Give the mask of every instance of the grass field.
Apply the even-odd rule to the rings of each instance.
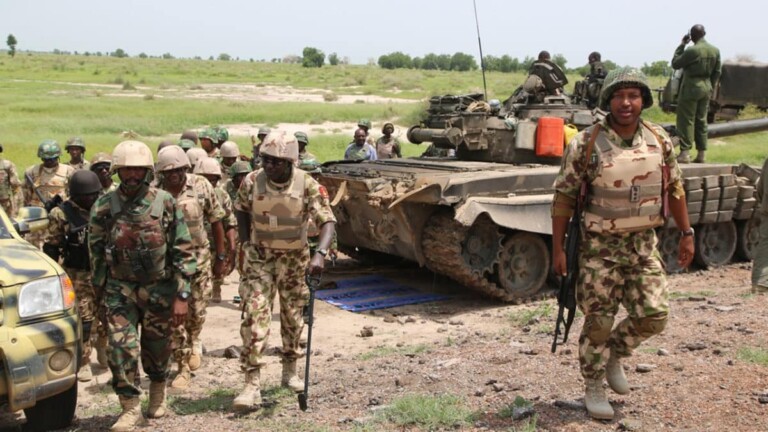
[[[483,91],[481,72],[457,72],[410,70],[383,70],[374,66],[343,65],[311,69],[294,64],[278,64],[243,61],[226,61],[124,58],[22,53],[16,57],[0,59],[0,141],[5,147],[5,157],[15,162],[20,169],[39,161],[36,157],[37,144],[44,139],[53,138],[63,144],[71,136],[82,136],[88,146],[87,157],[98,151],[108,151],[123,139],[123,131],[133,131],[153,149],[162,139],[176,139],[183,130],[217,124],[228,125],[273,126],[279,123],[307,124],[311,138],[310,149],[322,161],[340,158],[351,137],[338,130],[320,128],[323,122],[355,123],[359,118],[370,118],[374,124],[374,132],[384,121],[394,121],[401,131],[418,120],[424,108],[424,99],[434,94],[458,94]],[[413,103],[351,103],[272,101],[268,102],[243,100],[227,94],[209,99],[189,97],[190,93],[203,92],[215,84],[223,84],[286,88],[308,92],[321,91],[336,95],[370,95],[408,99]],[[761,163],[766,154],[764,143],[768,134],[759,133],[715,142],[709,153],[710,161]],[[488,73],[489,98],[505,99],[526,77],[521,73]],[[674,117],[653,107],[644,114],[650,120],[665,123],[674,122]],[[422,153],[425,147],[403,143],[404,155],[413,156]],[[250,150],[249,137],[234,135],[243,152]],[[660,87],[663,83],[660,78],[653,78],[652,88]],[[572,84],[578,76],[568,76]]]

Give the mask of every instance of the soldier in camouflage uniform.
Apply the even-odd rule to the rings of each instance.
[[[148,185],[148,176],[153,167],[152,151],[143,143],[136,141],[124,141],[114,149],[112,167],[121,181],[118,189],[99,198],[92,208],[90,218],[89,248],[94,287],[104,293],[109,334],[109,366],[112,373],[112,386],[120,400],[122,411],[112,431],[132,431],[144,422],[139,401],[140,389],[133,383],[139,355],[144,370],[151,381],[150,386],[148,417],[161,418],[166,412],[166,383],[171,347],[172,325],[181,325],[186,318],[190,294],[190,280],[196,272],[196,258],[193,251],[190,233],[181,210],[171,195]],[[140,340],[138,330],[140,324],[142,329]]]
[[[190,130],[186,130],[188,131],[184,131],[180,137],[180,141],[183,140],[188,140],[192,142],[192,146],[189,148],[197,146],[199,143],[199,137],[197,132]]]
[[[320,275],[334,231],[335,220],[329,204],[327,191],[306,173],[294,167],[298,157],[298,144],[294,136],[281,132],[272,132],[265,139],[261,149],[263,168],[247,176],[239,188],[235,205],[240,240],[244,243],[243,249],[244,259],[240,293],[243,300],[244,319],[241,325],[242,346],[241,361],[245,376],[245,387],[233,404],[234,410],[246,410],[257,406],[261,403],[260,380],[261,358],[268,339],[275,294],[279,295],[280,301],[283,370],[281,384],[297,392],[303,391],[303,380],[296,376],[296,361],[300,356],[299,341],[303,326],[302,311],[308,300],[308,290],[304,281],[305,273]],[[314,256],[310,257],[306,239],[308,222],[311,217],[321,230],[319,246]]]
[[[298,142],[299,148],[299,153],[297,165],[298,168],[304,171],[310,172],[319,168],[320,164],[315,155],[307,151],[306,148],[308,146],[309,140],[306,133],[300,131],[293,134]]]
[[[220,152],[221,159],[220,163],[221,173],[221,181],[222,183],[230,178],[229,171],[232,166],[240,157],[240,153],[239,146],[234,141],[226,141],[221,145]]]
[[[755,252],[752,273],[752,293],[764,293],[768,292],[768,159],[766,159],[762,168],[761,175],[757,184],[757,194],[758,204],[757,213],[754,217],[759,218],[760,223],[757,229],[759,230],[759,241],[756,247]]]
[[[67,142],[65,146],[65,150],[70,156],[70,160],[67,164],[78,170],[89,169],[90,163],[85,158],[86,147],[82,138],[78,137],[72,137]]]
[[[96,293],[92,284],[87,240],[89,213],[102,188],[97,175],[89,170],[80,170],[72,176],[69,185],[69,199],[53,209],[49,214],[48,238],[42,250],[57,262],[63,257],[62,266],[72,281],[77,298],[78,308],[82,324],[82,353],[78,375],[80,381],[86,382],[92,379],[90,360],[92,349],[91,336],[92,328],[98,316],[98,309],[101,302],[101,293]]]
[[[76,170],[71,166],[59,163],[61,148],[55,140],[45,140],[38,146],[38,157],[44,162],[27,168],[24,174],[24,192],[25,198],[24,205],[41,207],[52,206],[67,199],[68,181]],[[41,248],[47,236],[46,231],[27,234],[27,240],[37,247]]]
[[[187,139],[181,139],[178,143],[179,146],[186,152],[193,148],[196,148],[196,145],[194,141]]]
[[[682,267],[688,266],[693,256],[693,230],[689,225],[681,174],[668,136],[660,126],[643,121],[640,117],[642,110],[651,106],[653,101],[645,76],[636,69],[622,68],[609,72],[599,102],[602,109],[610,113],[603,121],[577,135],[566,148],[560,172],[555,181],[556,192],[552,208],[553,230],[553,267],[558,274],[565,275],[567,266],[564,245],[566,228],[583,182],[589,185],[585,199],[579,260],[580,271],[576,292],[577,304],[586,317],[579,340],[579,359],[586,386],[584,402],[590,415],[601,420],[613,418],[613,410],[606,397],[603,385],[604,376],[615,393],[626,394],[630,391],[619,359],[630,356],[639,343],[664,330],[669,312],[668,290],[654,228],[664,224],[666,214],[669,210],[681,232],[678,261]],[[613,324],[620,302],[629,315],[613,329]]]
[[[16,217],[19,208],[24,206],[24,194],[20,183],[15,164],[9,160],[0,157],[0,205],[11,218]],[[0,143],[0,153],[3,153],[3,147]]]
[[[362,128],[358,128],[354,134],[354,141],[347,146],[344,155],[344,159],[349,160],[377,160],[377,155],[375,147],[367,142],[367,136],[365,130]]]
[[[183,325],[174,327],[173,337],[174,349],[173,356],[178,365],[178,373],[171,384],[175,388],[187,388],[191,379],[191,372],[199,368],[202,360],[202,343],[199,338],[206,316],[206,309],[212,293],[211,276],[211,254],[204,224],[210,223],[213,234],[215,250],[215,260],[213,266],[213,277],[220,277],[223,273],[227,257],[222,220],[225,214],[211,184],[203,177],[187,172],[190,166],[190,162],[183,150],[175,145],[163,149],[158,155],[157,171],[162,174],[161,188],[172,195],[181,209],[192,238],[192,248],[197,260],[197,271],[191,280],[191,297],[189,301],[189,312]]]
[[[233,164],[229,171],[230,178],[218,186],[226,191],[234,205],[236,198],[237,192],[242,182],[246,175],[252,172],[250,163],[243,161],[238,161]]]
[[[221,303],[221,288],[224,282],[224,277],[234,270],[236,247],[237,247],[236,228],[236,220],[231,199],[226,191],[218,186],[221,178],[222,169],[218,162],[214,159],[210,158],[206,158],[197,165],[194,173],[206,178],[211,184],[225,214],[222,222],[224,227],[227,255],[225,274],[212,277],[212,284],[213,287],[211,301],[215,303]],[[215,254],[215,243],[211,224],[206,221],[205,227],[211,250],[211,254]]]
[[[199,136],[201,148],[205,151],[208,157],[214,158],[218,158],[220,153],[219,148],[218,150],[217,145],[219,138],[219,133],[215,129],[211,128],[207,128],[201,132]]]
[[[251,166],[253,170],[255,170],[261,167],[260,162],[260,147],[263,142],[265,138],[271,131],[271,128],[266,127],[259,128],[256,136],[251,135],[252,149],[252,153]]]

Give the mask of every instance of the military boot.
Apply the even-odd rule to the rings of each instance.
[[[233,401],[233,409],[236,411],[243,411],[253,409],[260,405],[262,401],[260,389],[260,369],[245,372],[245,386],[243,390]]]
[[[765,287],[755,284],[753,285],[752,286],[751,293],[754,294],[763,294],[768,293],[768,287]]]
[[[586,408],[590,416],[596,419],[605,420],[609,420],[613,418],[614,412],[606,396],[602,383],[602,379],[585,379],[585,396],[584,400]]]
[[[192,352],[189,361],[189,367],[192,372],[200,368],[202,361],[202,342],[198,340],[193,342],[192,347]]]
[[[304,380],[298,377],[296,371],[296,360],[286,361],[281,365],[283,366],[282,371],[281,385],[290,389],[297,393],[303,392],[304,388]]]
[[[166,381],[157,382],[151,381],[149,389],[149,402],[147,414],[149,418],[162,418],[166,413]]]
[[[690,163],[690,157],[689,150],[682,150],[678,156],[677,157],[677,162],[680,163]]]
[[[177,375],[171,383],[171,387],[178,389],[185,389],[188,387],[191,380],[191,373],[189,365],[187,361],[181,361],[178,366],[178,371]]]
[[[705,150],[699,150],[697,153],[697,155],[693,162],[696,163],[705,163]]]
[[[89,363],[85,363],[79,370],[77,376],[78,381],[83,382],[88,382],[92,380],[93,379],[93,375],[91,367]]]
[[[629,393],[630,389],[621,363],[619,357],[612,352],[606,366],[606,378],[611,389],[618,394],[624,395]]]
[[[221,292],[221,286],[214,286],[213,289],[211,300],[211,302],[215,303],[219,303],[222,301]]]
[[[123,396],[119,396],[122,411],[117,420],[109,430],[113,432],[132,432],[138,427],[146,425],[146,421],[143,416],[141,410],[140,401],[137,396],[127,397]]]

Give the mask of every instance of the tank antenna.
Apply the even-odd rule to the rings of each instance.
[[[478,41],[480,56],[480,62],[483,79],[484,93],[484,97],[487,102],[487,98],[488,100],[487,93],[487,89],[485,69],[484,58],[482,50],[481,38],[480,35],[479,24],[476,5],[476,0],[473,0],[474,12],[475,16],[477,33],[478,37]]]

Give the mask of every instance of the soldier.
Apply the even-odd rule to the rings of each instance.
[[[190,164],[189,171],[191,173],[196,165],[202,160],[209,157],[205,150],[201,148],[193,148],[186,152],[186,155],[188,159]],[[205,139],[200,141],[202,142],[209,141]]]
[[[181,139],[178,144],[185,152],[187,152],[191,149],[196,147],[196,146],[195,142],[189,139]]]
[[[217,138],[214,144],[216,148],[220,150],[221,146],[227,141],[229,140],[229,135],[228,131],[225,127],[216,125],[218,126],[212,126],[212,130],[216,133]],[[220,155],[216,154],[215,158],[220,159]]]
[[[221,177],[222,168],[215,159],[207,158],[201,161],[196,167],[194,173],[206,178],[211,184],[218,199],[226,215],[222,220],[225,234],[226,248],[228,254],[226,262],[227,274],[234,270],[235,258],[235,254],[237,245],[236,230],[236,220],[233,209],[232,200],[226,191],[222,188],[218,187]],[[221,288],[224,282],[225,273],[221,275],[212,277],[212,284],[213,287],[211,301],[215,303],[221,303]],[[210,223],[206,221],[205,227],[211,250],[211,254],[215,254],[215,244],[212,227]]]
[[[200,340],[200,333],[206,317],[206,309],[212,293],[211,276],[211,255],[204,225],[207,222],[211,224],[216,252],[213,267],[213,277],[222,276],[227,257],[222,220],[225,214],[210,183],[204,178],[188,172],[191,164],[187,156],[179,147],[167,147],[158,154],[157,171],[162,174],[161,188],[171,194],[182,211],[192,239],[191,247],[197,259],[197,270],[191,279],[191,296],[188,301],[189,311],[183,325],[176,326],[173,332],[174,360],[178,365],[178,373],[170,385],[175,388],[187,388],[191,379],[191,371],[197,370],[201,366],[202,356],[202,344]]]
[[[239,159],[240,155],[239,147],[236,142],[231,141],[227,141],[222,144],[220,149],[221,161],[221,178],[222,182],[229,179],[229,171],[232,165]]]
[[[585,383],[585,404],[590,416],[599,419],[611,419],[614,413],[603,388],[603,377],[616,393],[624,395],[630,391],[620,360],[629,356],[640,343],[665,329],[669,310],[668,291],[654,228],[663,225],[670,210],[681,233],[678,262],[683,267],[689,266],[693,255],[693,231],[688,221],[684,190],[681,183],[681,172],[676,162],[670,139],[661,127],[641,120],[642,109],[652,106],[653,99],[645,76],[636,69],[622,68],[608,72],[598,105],[609,114],[603,121],[577,135],[567,146],[555,184],[556,191],[552,208],[553,244],[553,266],[557,274],[565,275],[567,266],[564,245],[565,231],[583,182],[588,182],[581,232],[582,240],[579,250],[579,273],[576,294],[577,304],[586,317],[579,340],[579,359]],[[629,315],[612,330],[619,303],[624,305]]]
[[[199,133],[199,138],[201,147],[206,153],[207,157],[217,158],[219,155],[219,150],[216,145],[217,145],[219,138],[219,133],[212,128],[208,128]]]
[[[91,208],[103,189],[98,176],[90,170],[79,170],[72,177],[69,183],[69,199],[52,210],[49,215],[48,236],[42,250],[57,262],[63,257],[63,268],[72,281],[77,299],[78,308],[82,324],[82,353],[78,375],[79,380],[85,382],[91,381],[92,377],[90,358],[92,350],[91,331],[98,314],[98,308],[101,303],[101,293],[97,293],[92,284],[87,242],[89,215]]]
[[[220,187],[225,190],[234,204],[237,192],[242,182],[246,175],[252,172],[251,165],[245,161],[239,161],[234,163],[230,169],[230,178],[222,183]]]
[[[70,160],[67,164],[78,170],[85,169],[89,169],[90,164],[84,157],[86,149],[83,139],[79,137],[72,137],[67,142],[65,146],[65,150],[70,156]]]
[[[48,210],[68,198],[67,193],[69,180],[76,170],[71,166],[59,163],[61,148],[55,140],[44,140],[38,147],[38,157],[42,160],[41,164],[31,166],[24,172],[25,206],[49,207]],[[39,248],[43,245],[47,233],[44,231],[27,234],[27,240]]]
[[[15,164],[9,160],[0,157],[0,205],[11,218],[16,217],[19,208],[24,206],[24,194],[18,176]],[[0,143],[0,153],[3,153],[3,147]]]
[[[306,150],[309,140],[306,133],[300,131],[293,133],[299,145],[299,151],[297,167],[302,170],[310,172],[320,167],[320,163],[314,155]]]
[[[159,154],[159,151],[166,147],[174,145],[178,145],[177,144],[170,140],[164,140],[160,142],[157,147],[157,151]]]
[[[188,140],[192,142],[192,146],[189,148],[197,146],[199,144],[199,140],[198,133],[194,131],[190,130],[188,130],[183,132],[180,138],[180,141],[184,140]]]
[[[697,151],[694,163],[704,163],[707,144],[707,117],[711,95],[719,80],[721,73],[721,63],[719,50],[704,39],[706,32],[702,25],[698,24],[693,26],[683,38],[680,44],[675,51],[671,64],[674,69],[683,69],[683,75],[678,98],[678,104],[676,108],[676,128],[679,134],[681,151],[678,157],[678,163],[690,163],[690,150],[694,141]],[[687,49],[685,48],[689,41],[693,41],[694,45]]]
[[[308,292],[304,279],[305,273],[316,275],[321,274],[334,231],[335,220],[329,204],[327,191],[306,173],[293,166],[299,158],[296,138],[283,132],[273,132],[266,137],[261,149],[263,168],[247,176],[238,190],[235,206],[240,241],[244,243],[242,251],[244,256],[243,273],[240,288],[245,318],[240,326],[243,343],[241,361],[245,376],[245,387],[233,403],[234,410],[245,410],[258,406],[261,402],[260,381],[261,357],[266,346],[271,320],[271,311],[275,295],[279,293],[280,303],[283,366],[281,384],[297,392],[303,391],[303,380],[296,376],[296,361],[299,356],[299,339],[303,328],[302,311],[308,300]],[[319,247],[311,259],[307,246],[307,224],[311,217],[321,231]]]
[[[90,163],[90,170],[97,174],[99,180],[102,187],[101,195],[105,195],[107,193],[117,189],[117,185],[112,178],[111,166],[112,158],[110,154],[103,152],[99,152],[92,157]]]
[[[349,144],[345,151],[344,159],[349,160],[377,160],[377,155],[375,147],[366,142],[367,136],[365,131],[362,127],[355,131],[353,142]]]
[[[762,168],[761,175],[756,186],[758,203],[757,213],[754,217],[759,218],[760,222],[759,226],[758,243],[756,247],[755,252],[752,273],[752,292],[756,294],[768,292],[768,159],[766,159]]]
[[[569,82],[562,70],[558,65],[551,61],[551,57],[548,51],[540,51],[537,61],[533,62],[529,70],[529,76],[521,88],[537,102],[543,102],[546,96],[557,95],[563,94],[563,87]]]
[[[113,376],[112,386],[119,398],[122,411],[112,431],[131,431],[144,423],[139,400],[140,388],[133,383],[139,355],[143,368],[150,380],[148,417],[160,418],[166,414],[166,380],[168,376],[168,361],[171,354],[171,325],[181,325],[186,318],[190,293],[190,279],[196,272],[196,259],[193,252],[190,233],[181,210],[171,195],[148,185],[148,176],[154,165],[151,151],[145,144],[137,141],[124,141],[114,148],[111,172],[116,172],[120,180],[119,188],[99,198],[92,209],[90,220],[89,248],[94,288],[104,293],[109,334],[109,366]],[[142,327],[140,341],[138,335],[138,325]]]
[[[376,141],[376,149],[378,159],[398,158],[402,157],[400,144],[398,138],[391,136],[394,131],[394,127],[392,123],[386,123],[382,128],[382,132],[383,136]]]
[[[251,166],[254,170],[260,168],[260,162],[259,149],[265,138],[271,131],[271,129],[267,127],[261,127],[258,131],[256,137],[251,136],[251,140],[253,145],[253,157],[251,161]]]

